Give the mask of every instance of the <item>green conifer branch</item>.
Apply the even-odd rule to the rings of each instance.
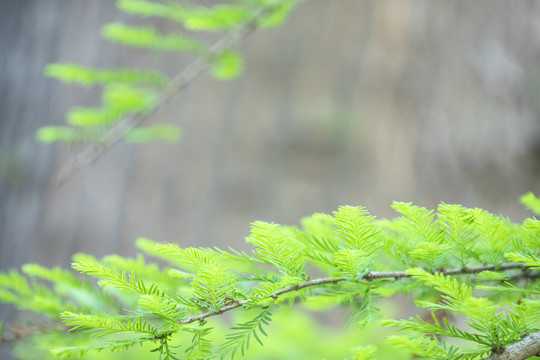
[[[135,85],[143,85],[161,88],[167,85],[168,79],[163,75],[156,71],[140,70],[130,69],[132,68],[111,70],[93,69],[75,64],[65,63],[63,64],[49,64],[45,69],[45,74],[68,83],[74,83],[84,85],[119,83]]]
[[[206,338],[211,332],[212,328],[201,326],[197,326],[193,328],[188,328],[184,330],[193,333],[191,344],[185,351],[188,360],[209,359],[215,358],[216,354],[213,353],[212,342]]]
[[[230,354],[231,360],[234,359],[235,354],[240,350],[241,354],[244,355],[245,350],[248,350],[252,335],[260,345],[263,346],[262,340],[260,338],[260,334],[267,336],[264,327],[270,323],[271,319],[271,311],[273,303],[266,306],[256,317],[245,323],[239,324],[232,328],[234,332],[226,336],[227,340],[221,347],[222,354],[221,359],[225,359]]]
[[[493,265],[486,265],[460,269],[442,269],[432,272],[434,274],[439,274],[447,276],[452,275],[459,275],[476,274],[485,271],[503,271],[515,269],[519,269],[525,271],[528,267],[523,263],[505,263],[498,267]],[[344,278],[327,277],[312,280],[308,280],[302,283],[285,287],[278,290],[269,295],[268,298],[276,299],[285,294],[298,291],[306,288],[319,287],[330,284],[335,284],[348,280]],[[250,303],[251,299],[246,299],[223,307],[216,311],[211,311],[187,318],[179,322],[179,324],[187,324],[204,320],[210,317],[223,314],[224,313],[246,305]],[[387,271],[379,272],[369,271],[362,276],[359,280],[365,280],[369,281],[387,279],[401,280],[400,279],[412,277],[413,275],[407,271]]]
[[[96,337],[108,336],[100,341],[55,349],[57,355],[84,354],[91,350],[121,350],[141,342],[158,342],[156,350],[163,359],[175,359],[170,342],[180,331],[193,333],[193,339],[185,355],[190,359],[232,356],[247,349],[250,337],[261,341],[262,327],[270,321],[269,305],[300,300],[315,306],[349,305],[355,314],[352,318],[362,327],[379,316],[374,302],[384,296],[388,297],[400,292],[413,291],[421,297],[414,303],[431,311],[431,317],[419,316],[406,320],[384,320],[382,324],[410,331],[410,335],[389,337],[389,343],[430,359],[463,359],[476,360],[494,354],[499,354],[539,330],[540,306],[537,278],[539,269],[536,224],[526,220],[523,226],[505,221],[479,209],[452,208],[435,221],[433,213],[406,203],[401,210],[410,214],[394,221],[374,220],[363,208],[343,207],[332,217],[317,215],[303,221],[304,230],[271,223],[253,222],[247,241],[255,246],[252,256],[243,252],[201,248],[182,248],[173,244],[162,245],[140,238],[137,245],[149,254],[168,261],[176,268],[162,270],[154,264],[146,264],[142,255],[133,260],[111,255],[99,261],[88,255],[76,254],[72,268],[98,278],[98,285],[106,285],[106,290],[94,287],[61,269],[47,269],[37,265],[27,265],[23,269],[29,279],[15,271],[0,275],[0,299],[51,316],[61,310],[65,325],[91,332]],[[204,355],[213,348],[209,339],[211,328],[205,327],[206,319],[241,307],[260,310],[260,316],[239,325],[227,339],[226,346],[209,356]],[[430,261],[413,255],[402,262],[398,251],[417,249],[417,244],[446,244],[454,256],[439,253]],[[446,317],[439,318],[435,310],[464,315],[469,328],[463,330]],[[448,345],[436,337],[457,338],[476,345],[471,351]],[[494,262],[466,267],[456,265],[476,261],[483,252]],[[516,302],[501,311],[500,294]],[[486,243],[467,250],[470,238],[478,237]],[[310,280],[313,265],[326,276]],[[501,249],[509,250],[503,256],[513,262],[499,263]],[[490,297],[479,297],[473,290],[491,291]],[[387,268],[402,267],[405,262],[405,270],[383,271]],[[47,281],[54,285],[53,290],[38,281]],[[110,339],[118,334],[123,337],[118,343]],[[373,348],[366,348],[365,354],[370,358]],[[526,281],[525,287],[516,282],[522,279]],[[496,224],[496,229],[488,229],[488,224]],[[444,266],[432,268],[440,260]],[[435,302],[430,294],[439,293]],[[106,312],[95,314],[102,306]]]
[[[67,161],[60,169],[54,183],[59,186],[90,165],[123,139],[130,131],[140,126],[158,110],[174,98],[202,73],[210,67],[224,54],[229,54],[233,48],[261,26],[271,25],[272,19],[268,18],[269,14],[273,14],[287,4],[291,7],[295,4],[294,0],[278,1],[263,8],[248,21],[237,26],[212,46],[183,70],[176,75],[156,97],[153,107],[144,113],[136,114],[129,114],[100,137],[100,141],[93,144]],[[223,61],[229,61],[238,62],[228,55]],[[226,73],[222,74],[218,67],[217,73],[225,78],[230,75]]]

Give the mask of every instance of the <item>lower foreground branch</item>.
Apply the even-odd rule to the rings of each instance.
[[[518,342],[506,347],[502,353],[494,354],[483,360],[522,360],[527,359],[536,355],[540,357],[540,331],[524,337],[522,341]]]

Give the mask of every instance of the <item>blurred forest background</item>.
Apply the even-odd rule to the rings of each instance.
[[[393,217],[392,201],[409,201],[434,209],[440,201],[481,208],[520,221],[529,215],[519,203],[519,196],[529,191],[540,192],[540,5],[539,1],[477,0],[311,0],[302,2],[283,26],[255,32],[240,48],[246,55],[245,74],[232,82],[219,82],[204,74],[174,101],[158,111],[151,121],[173,123],[183,128],[182,142],[116,146],[95,164],[58,189],[50,183],[59,168],[79,149],[39,144],[34,133],[40,126],[62,124],[69,107],[99,105],[100,90],[67,85],[43,76],[43,68],[51,62],[72,62],[91,67],[129,66],[155,68],[173,76],[193,60],[185,55],[148,53],[108,43],[100,37],[100,26],[115,20],[133,24],[140,21],[117,10],[113,0],[3,0],[0,23],[0,271],[35,262],[48,266],[69,266],[71,254],[83,251],[99,257],[108,254],[135,255],[135,238],[144,236],[159,242],[173,242],[185,246],[243,247],[252,220],[263,220],[297,225],[302,217],[317,212],[331,212],[341,205],[363,205],[378,217]],[[151,19],[163,32],[173,29],[174,23]],[[7,319],[9,309],[3,309],[2,318]]]

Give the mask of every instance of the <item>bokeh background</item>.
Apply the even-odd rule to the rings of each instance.
[[[40,126],[62,124],[70,106],[97,106],[100,101],[100,90],[64,84],[43,75],[43,68],[51,62],[72,62],[94,67],[132,66],[154,68],[174,76],[194,59],[186,55],[149,53],[108,43],[100,37],[100,26],[115,20],[133,24],[141,20],[118,11],[112,0],[1,0],[0,25],[0,271],[35,262],[48,266],[69,266],[72,253],[135,255],[135,238],[142,236],[161,242],[174,242],[184,246],[243,247],[252,220],[264,220],[293,225],[312,212],[331,212],[341,205],[362,205],[379,217],[393,217],[392,201],[409,201],[434,209],[440,201],[481,208],[520,221],[529,215],[519,203],[519,196],[530,191],[540,194],[540,2],[532,0],[311,0],[302,2],[283,26],[256,32],[240,46],[246,58],[244,75],[231,82],[219,82],[204,74],[174,101],[158,111],[150,122],[174,123],[183,129],[183,140],[176,144],[120,145],[59,189],[50,183],[61,165],[80,149],[36,143],[35,132]],[[161,31],[172,31],[176,24],[150,19]],[[2,307],[3,320],[11,319],[11,308]]]

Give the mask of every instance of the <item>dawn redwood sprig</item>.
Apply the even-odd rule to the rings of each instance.
[[[441,269],[431,272],[432,274],[457,275],[476,274],[485,271],[503,271],[515,269],[519,269],[524,271],[528,269],[524,263],[505,263],[498,267],[491,265],[487,265],[458,269]],[[301,290],[301,289],[339,283],[347,279],[341,278],[325,277],[306,281],[300,284],[288,286],[281,289],[273,293],[268,297],[275,299],[284,294]],[[249,298],[248,300],[238,301],[233,304],[222,307],[219,311],[211,311],[198,315],[190,317],[178,322],[180,324],[188,324],[198,321],[202,321],[209,317],[216,316],[243,306],[250,302]],[[397,280],[412,277],[405,271],[399,271],[377,272],[369,271],[359,279],[371,281],[377,279],[393,279]]]

